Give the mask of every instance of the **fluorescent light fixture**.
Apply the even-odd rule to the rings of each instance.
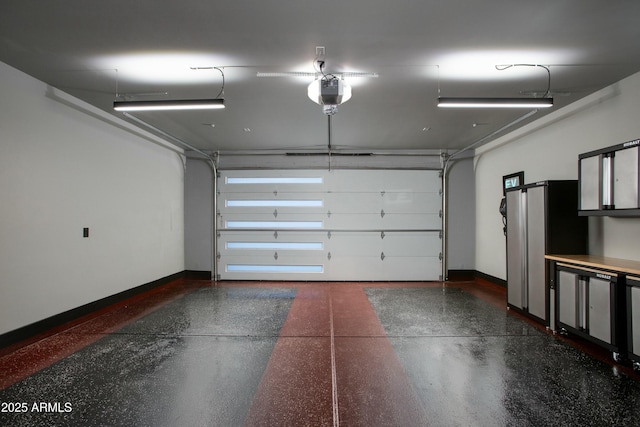
[[[174,110],[188,110],[211,109],[224,109],[224,99],[217,98],[215,99],[204,99],[182,100],[168,100],[146,101],[118,101],[114,102],[114,110],[119,111],[151,111]]]
[[[548,108],[553,106],[553,98],[462,98],[440,97],[438,100],[438,107],[445,108]]]

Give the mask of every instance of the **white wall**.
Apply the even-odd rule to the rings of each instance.
[[[4,333],[82,305],[184,270],[184,168],[178,153],[144,132],[127,131],[133,127],[60,92],[0,62],[0,221],[0,333]],[[83,227],[90,227],[90,238],[82,238]]]
[[[640,72],[560,110],[478,149],[476,155],[476,270],[506,280],[506,249],[498,207],[502,196],[501,183],[502,176],[524,170],[526,183],[552,179],[578,179],[578,154],[640,138],[640,121],[637,116],[640,109]],[[640,260],[640,218],[590,218],[590,253],[617,258]]]

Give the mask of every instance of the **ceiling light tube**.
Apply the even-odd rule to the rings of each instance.
[[[146,101],[118,101],[114,102],[114,110],[119,111],[150,111],[173,110],[188,110],[211,109],[224,109],[224,99],[216,98],[218,99],[205,99],[183,100],[168,100]]]
[[[445,108],[548,108],[553,106],[553,98],[462,98],[440,97],[438,100],[438,107]]]

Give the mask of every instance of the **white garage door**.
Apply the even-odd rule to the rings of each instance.
[[[439,280],[441,276],[441,180],[438,171],[396,170],[325,170],[311,171],[281,170],[221,171],[218,188],[218,271],[221,280],[363,280],[370,281]]]

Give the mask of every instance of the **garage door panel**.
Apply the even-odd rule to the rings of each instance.
[[[225,264],[248,264],[271,265],[319,265],[323,264],[327,261],[326,252],[314,253],[299,253],[283,251],[248,251],[243,254],[234,254],[228,253],[225,257]]]
[[[442,243],[439,232],[411,233],[397,233],[386,233],[382,243],[382,251],[389,256],[394,257],[425,257],[432,256],[439,253]]]
[[[326,229],[339,230],[352,230],[356,229],[369,230],[415,230],[426,229],[439,230],[441,226],[441,220],[438,214],[389,214],[385,213],[365,214],[336,214],[332,212],[330,216],[323,220]]]
[[[326,206],[332,207],[332,212],[339,213],[354,212],[365,213],[378,213],[382,210],[389,213],[437,213],[440,211],[441,199],[441,195],[434,193],[387,193],[383,195],[376,193],[370,193],[364,194],[354,193],[326,194],[324,198]]]
[[[292,193],[275,195],[272,193],[249,193],[245,194],[221,194],[219,197],[219,204],[218,209],[220,213],[238,213],[250,209],[255,212],[266,213],[271,213],[275,209],[284,212],[300,213],[309,212],[317,213],[326,212],[324,194],[300,193]]]
[[[354,256],[356,255],[366,257],[378,257],[382,249],[382,240],[379,234],[375,233],[351,232],[333,232],[330,239],[326,242],[327,251],[331,252],[333,257]]]
[[[321,191],[325,185],[325,178],[322,172],[318,171],[292,170],[274,170],[266,171],[254,170],[250,171],[239,170],[235,171],[224,171],[221,177],[218,181],[218,190],[221,194],[225,193],[238,194],[247,193],[290,192]]]
[[[383,267],[380,280],[405,280],[409,281],[416,280],[441,280],[441,266],[439,257],[386,257],[383,263]],[[425,279],[426,276],[431,279]]]
[[[273,231],[253,231],[249,233],[245,231],[220,231],[221,236],[221,240],[224,244],[219,248],[219,252],[231,249],[228,245],[234,246],[238,249],[243,249],[238,246],[244,246],[245,249],[253,243],[256,247],[263,243],[263,247],[277,248],[289,244],[308,244],[308,248],[315,248],[319,245],[323,246],[326,239],[326,233],[322,232],[304,232],[275,230]]]
[[[220,230],[220,234],[224,234],[225,239],[234,240],[251,240],[268,241],[272,240],[277,241],[283,240],[304,241],[318,238],[318,232],[321,235],[326,233],[324,231],[302,230],[298,231],[290,230],[279,230],[257,231],[252,231],[248,233],[244,230]]]
[[[369,213],[378,214],[380,213],[383,201],[383,197],[377,193],[331,193],[326,195],[327,206],[330,206],[332,213],[353,213],[351,214],[360,213],[365,214]]]
[[[440,212],[441,195],[433,193],[387,193],[383,195],[376,193],[310,193],[306,192],[290,193],[257,193],[235,194],[220,194],[218,210],[221,214],[245,212],[249,207],[253,212],[271,214],[275,208],[280,212],[298,213],[326,213],[330,211],[334,213],[379,213],[383,210],[388,213],[436,213]]]
[[[335,214],[332,212],[330,217],[326,219],[326,226],[325,228],[333,230],[356,230],[360,229],[364,230],[379,229],[382,227],[383,219],[379,213],[374,213],[364,214],[360,213],[348,214]]]
[[[374,256],[370,257],[366,256],[346,255],[339,257],[334,257],[326,263],[326,268],[327,280],[371,281],[380,280],[383,266],[379,258]]]
[[[325,228],[325,218],[317,214],[282,214],[277,212],[268,214],[260,213],[250,213],[230,214],[220,215],[218,224],[221,229],[271,229],[275,230],[280,229],[321,229]]]
[[[423,230],[441,230],[441,219],[439,214],[385,214],[381,227],[387,230],[392,230],[396,229],[401,230],[414,230],[418,231]]]
[[[337,191],[384,192],[396,192],[417,189],[421,191],[437,193],[441,187],[440,171],[414,170],[336,170],[331,173],[325,175],[325,185]]]
[[[438,280],[440,273],[440,250],[441,210],[440,179],[438,171],[355,170],[313,171],[238,170],[223,171],[220,179],[217,210],[219,229],[218,251],[220,279],[247,280],[266,278],[273,280]]]
[[[403,193],[387,193],[382,199],[385,211],[392,213],[438,213],[441,209],[441,195],[437,193],[412,193],[407,192]]]

